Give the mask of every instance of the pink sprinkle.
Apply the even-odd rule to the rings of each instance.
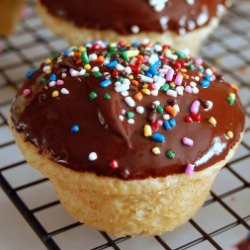
[[[157,122],[159,126],[162,126],[163,125],[163,121],[162,120],[158,120]]]
[[[185,137],[182,138],[182,143],[185,145],[190,147],[193,146],[194,142],[191,138]]]
[[[169,68],[166,75],[166,80],[168,81],[172,81],[174,74],[174,70],[171,68]]]
[[[116,160],[112,160],[110,163],[110,167],[113,169],[119,168],[118,167],[118,162]]]
[[[190,93],[191,95],[192,91],[192,87],[189,85],[188,84],[185,88],[185,92]]]
[[[122,115],[126,114],[126,110],[125,109],[121,109],[121,113]]]
[[[188,163],[185,170],[185,174],[190,175],[192,175],[194,173],[194,169],[195,165],[189,163],[189,165]]]
[[[176,85],[181,85],[183,80],[183,75],[180,73],[178,73],[176,77],[174,83],[175,81]]]
[[[56,84],[59,85],[63,85],[64,83],[64,81],[59,79],[60,80],[57,80]]]
[[[196,66],[200,66],[203,62],[202,58],[196,58],[195,60],[195,64]]]
[[[26,96],[30,95],[31,94],[31,90],[27,88],[26,87],[23,91],[23,95]]]
[[[200,106],[200,101],[198,100],[194,100],[191,105],[190,108],[190,112],[193,114],[197,114],[199,112]]]

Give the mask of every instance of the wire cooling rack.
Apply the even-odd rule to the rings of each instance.
[[[24,79],[25,72],[29,69],[33,68],[55,51],[59,51],[67,47],[67,43],[56,36],[42,25],[41,21],[35,14],[32,1],[24,10],[24,16],[14,35],[7,39],[0,38],[0,183],[3,190],[41,240],[47,249],[94,249],[98,250],[107,249],[155,250],[162,249],[222,249],[231,246],[246,236],[250,226],[250,31],[250,4],[246,2],[235,5],[227,16],[223,19],[219,28],[210,36],[201,52],[202,56],[209,62],[218,66],[227,80],[240,86],[239,93],[246,110],[247,119],[245,136],[234,158],[221,172],[217,178],[210,195],[204,206],[192,220],[172,232],[153,237],[126,237],[116,238],[104,232],[99,232],[75,221],[66,213],[57,199],[48,180],[39,173],[28,166],[15,144],[7,125],[7,119],[12,98],[18,87]]]

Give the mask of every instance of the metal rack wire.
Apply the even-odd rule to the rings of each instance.
[[[59,202],[54,195],[47,179],[35,173],[31,174],[32,178],[23,180],[19,184],[13,181],[13,177],[25,168],[25,173],[31,171],[15,146],[13,139],[9,134],[7,124],[8,110],[13,96],[27,69],[33,68],[49,55],[67,47],[67,43],[53,34],[45,28],[34,12],[32,1],[28,7],[29,13],[24,19],[13,36],[8,39],[0,38],[0,148],[0,184],[3,190],[44,244],[49,249],[79,249],[73,244],[75,235],[80,235],[82,245],[81,249],[134,249],[222,249],[230,243],[234,243],[242,238],[250,228],[250,100],[250,32],[246,32],[250,29],[250,3],[244,3],[234,6],[227,17],[223,19],[220,26],[206,42],[201,52],[202,56],[209,62],[217,65],[228,81],[236,82],[240,87],[240,95],[246,110],[247,121],[246,126],[246,135],[235,157],[221,172],[217,179],[210,196],[204,206],[196,216],[185,225],[173,232],[145,239],[127,237],[115,238],[104,232],[98,232],[85,226],[71,219],[66,219],[64,224],[60,222],[53,226],[44,224],[44,217],[49,217],[50,212],[55,209],[63,210]],[[31,204],[24,193],[33,192],[37,189],[43,190],[44,186],[46,191],[37,204]],[[89,244],[89,235],[95,235],[93,242]],[[62,240],[64,235],[67,235],[67,244]],[[234,239],[228,241],[231,235],[235,235]],[[79,232],[75,231],[80,228]]]

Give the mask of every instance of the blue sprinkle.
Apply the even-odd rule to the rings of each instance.
[[[79,126],[77,125],[73,125],[71,129],[72,134],[73,133],[75,133],[79,132]]]
[[[100,81],[100,86],[104,88],[108,87],[108,86],[112,84],[110,83],[112,83],[110,79],[107,79],[103,80],[101,83]]]
[[[165,142],[165,136],[159,133],[156,133],[152,135],[152,139],[155,141],[163,143]]]
[[[150,77],[154,76],[150,73],[152,72],[147,71],[146,74],[146,76]]]
[[[198,71],[202,73],[204,72],[204,68],[200,66],[199,68],[198,66]]]
[[[176,119],[173,118],[169,120],[169,123],[172,128],[176,126]]]
[[[153,76],[158,74],[158,71],[155,65],[151,65],[149,68],[149,71]]]
[[[132,44],[133,47],[138,47],[139,45],[139,43],[137,42],[135,42],[133,43]]]
[[[165,120],[164,123],[164,127],[167,131],[171,129],[171,126],[168,120]]]
[[[33,70],[27,71],[26,74],[26,78],[29,79],[31,78],[36,71],[34,68]]]
[[[210,82],[206,80],[204,80],[200,82],[200,86],[204,88],[208,88],[210,86]]]
[[[162,62],[158,60],[159,61],[156,61],[153,65],[157,67],[161,66],[162,64]]]
[[[212,80],[212,76],[210,75],[206,75],[204,78],[205,80],[210,81]]]
[[[116,60],[112,60],[114,61],[110,61],[106,66],[110,68],[114,68],[118,63],[118,61]]]
[[[56,74],[51,74],[49,78],[49,81],[56,81],[57,79],[57,78]]]
[[[67,48],[65,51],[64,49],[64,55],[67,56],[71,53]]]

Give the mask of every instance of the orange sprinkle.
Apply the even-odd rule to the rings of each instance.
[[[137,86],[139,86],[139,82],[136,80],[132,80],[132,82],[131,82],[133,86],[139,87]]]
[[[76,64],[78,65],[82,64],[82,60],[81,59],[77,59],[79,60],[76,60]]]
[[[239,90],[239,87],[238,86],[231,83],[229,83],[232,89],[236,92],[240,91]]]
[[[99,63],[102,63],[104,61],[104,57],[103,56],[99,56],[97,59],[98,64]]]
[[[81,53],[79,52],[75,52],[74,55],[76,57],[80,57]]]
[[[137,92],[134,96],[134,99],[137,101],[141,101],[143,98],[143,94],[141,92]]]
[[[166,105],[168,106],[165,106],[165,109],[168,114],[172,117],[175,117],[177,113],[175,109],[170,105]]]

